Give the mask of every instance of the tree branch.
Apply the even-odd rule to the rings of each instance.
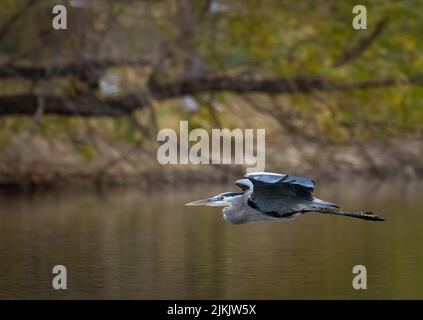
[[[367,37],[363,37],[354,47],[348,48],[344,50],[340,57],[333,63],[333,67],[337,68],[342,66],[354,59],[360,56],[374,41],[382,32],[387,24],[388,18],[384,17],[377,23],[375,28]]]
[[[120,116],[129,114],[139,107],[143,105],[138,98],[132,96],[111,100],[102,100],[90,95],[83,95],[76,97],[69,97],[47,96],[43,96],[44,104],[43,114],[91,116]],[[19,95],[17,96],[4,96],[0,97],[0,116],[9,115],[31,115],[36,113],[38,106],[38,95]]]
[[[134,94],[114,99],[100,99],[92,95],[82,95],[75,97],[44,96],[44,114],[92,116],[112,116],[127,115],[148,104],[150,99],[163,100],[188,95],[199,94],[209,92],[229,91],[239,93],[292,94],[297,93],[308,94],[315,91],[327,92],[379,88],[402,85],[412,85],[423,86],[423,77],[415,76],[405,80],[393,79],[383,79],[353,82],[336,82],[321,78],[302,78],[257,80],[241,79],[228,77],[204,78],[183,81],[167,84],[152,83],[144,90],[145,94]],[[19,95],[17,96],[0,96],[0,115],[23,114],[34,114],[38,108],[37,95]]]
[[[0,28],[0,43],[3,39],[8,33],[12,27],[19,19],[23,17],[26,12],[38,2],[40,1],[38,0],[28,0],[22,8],[15,13],[8,19],[6,21]]]
[[[88,60],[81,63],[73,63],[61,66],[51,66],[47,68],[39,67],[24,67],[12,65],[4,65],[0,66],[0,78],[26,78],[30,80],[35,80],[51,78],[61,76],[75,76],[79,78],[85,79],[89,73],[92,73],[96,71],[102,71],[105,69],[112,67],[126,67],[145,66],[150,65],[150,61],[143,59],[136,59],[132,60]]]
[[[158,84],[152,83],[148,89],[153,98],[160,100],[186,95],[190,95],[207,92],[230,91],[237,93],[246,93],[257,92],[271,94],[278,94],[309,93],[315,91],[320,91],[327,92],[360,89],[365,89],[394,86],[397,85],[423,85],[423,76],[415,76],[404,80],[394,78],[352,82],[337,82],[318,77],[312,78],[287,78],[275,79],[253,80],[228,77],[200,78],[192,80],[181,81],[169,84]]]

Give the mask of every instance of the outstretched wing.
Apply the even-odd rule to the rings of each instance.
[[[254,187],[252,195],[252,200],[259,210],[266,213],[291,213],[299,203],[306,201],[310,201],[314,198],[312,194],[315,186],[312,180],[305,178],[288,175],[263,172],[256,173],[251,173],[244,176],[252,182]]]

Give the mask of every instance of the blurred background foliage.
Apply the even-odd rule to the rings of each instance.
[[[132,113],[102,117],[88,117],[81,115],[53,115],[40,108],[25,115],[15,115],[12,107],[0,98],[0,109],[6,110],[0,119],[0,148],[4,148],[23,131],[72,144],[84,160],[95,159],[97,139],[119,141],[138,147],[154,144],[156,131],[164,127],[178,128],[180,120],[190,119],[190,128],[243,127],[256,128],[265,127],[275,143],[283,135],[291,135],[308,140],[321,140],[325,143],[351,143],[355,141],[383,141],[392,137],[403,137],[411,134],[421,137],[423,125],[423,81],[407,84],[407,79],[423,77],[423,0],[394,1],[380,0],[360,1],[367,9],[367,30],[353,30],[351,23],[353,18],[352,9],[358,1],[312,0],[161,0],[151,1],[71,0],[67,1],[31,0],[0,0],[0,69],[9,74],[0,78],[0,97],[16,97],[32,95],[41,99],[45,96],[82,97],[89,94],[103,101],[110,99],[118,100],[129,94],[140,95],[140,105]],[[337,84],[392,79],[402,83],[350,90],[313,90],[309,92],[271,94],[257,91],[240,93],[229,90],[214,90],[162,99],[152,97],[144,104],[151,83],[162,84],[214,77],[229,77],[233,79],[327,79]],[[31,78],[19,73],[17,68],[40,68],[48,74],[50,69],[75,65],[75,72],[52,77]],[[68,30],[54,30],[51,25],[53,5],[61,3],[68,9]]]

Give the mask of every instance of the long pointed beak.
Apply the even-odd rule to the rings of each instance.
[[[208,199],[204,199],[190,202],[184,205],[189,206],[204,206],[211,205],[213,202],[212,198],[206,198]]]
[[[227,201],[222,199],[219,197],[214,196],[206,199],[204,199],[195,201],[185,204],[188,206],[216,206],[220,207],[229,205]]]

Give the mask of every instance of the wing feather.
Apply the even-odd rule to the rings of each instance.
[[[288,213],[300,203],[314,199],[312,194],[315,188],[314,181],[306,178],[288,175],[262,172],[263,173],[251,173],[244,176],[252,182],[254,187],[252,195],[252,200],[261,212],[278,213],[283,212]]]

